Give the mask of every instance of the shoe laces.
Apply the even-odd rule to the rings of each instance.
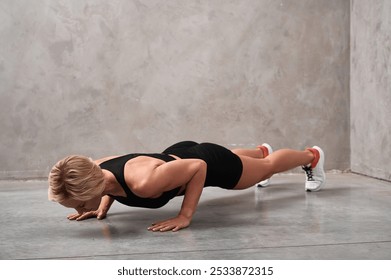
[[[308,181],[314,181],[313,176],[313,171],[311,167],[307,166],[302,166],[302,169],[305,171],[307,178]]]

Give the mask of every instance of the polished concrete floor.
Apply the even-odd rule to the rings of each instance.
[[[262,259],[391,259],[391,183],[353,174],[328,174],[327,186],[321,191],[316,193],[305,193],[303,186],[303,175],[278,175],[273,177],[272,184],[265,188],[253,188],[242,191],[228,191],[216,188],[205,189],[191,227],[176,233],[153,233],[146,230],[150,223],[176,215],[181,203],[181,198],[176,198],[163,208],[156,210],[129,208],[115,202],[106,220],[91,219],[79,222],[69,221],[64,217],[72,211],[46,199],[46,182],[42,181],[0,181],[0,259]]]

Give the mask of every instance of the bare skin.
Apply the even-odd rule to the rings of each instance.
[[[158,198],[162,193],[182,186],[180,191],[185,193],[181,208],[177,216],[169,219],[153,223],[147,230],[154,231],[176,231],[188,227],[196,210],[203,189],[206,176],[207,164],[201,159],[181,159],[175,156],[176,160],[168,162],[145,156],[140,156],[130,160],[126,163],[124,171],[126,184],[135,195],[147,198]],[[248,188],[263,180],[270,178],[273,174],[289,170],[298,166],[310,164],[314,159],[313,153],[309,150],[301,151],[286,149],[276,151],[265,158],[261,149],[236,149],[231,151],[240,156],[243,166],[242,175],[234,189],[239,190]],[[81,202],[69,199],[61,204],[67,207],[76,209],[77,213],[69,215],[67,219],[80,221],[89,218],[95,217],[99,219],[105,218],[114,200],[107,195],[126,196],[126,194],[111,172],[103,170],[105,185],[103,193],[99,196],[87,202]],[[94,161],[99,164],[114,157],[110,157]]]

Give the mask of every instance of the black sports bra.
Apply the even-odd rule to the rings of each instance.
[[[166,154],[130,154],[111,159],[100,164],[100,167],[113,173],[115,177],[125,192],[127,196],[125,197],[108,195],[113,198],[119,202],[126,205],[135,207],[152,208],[159,208],[165,205],[170,200],[174,197],[177,196],[181,187],[178,187],[172,190],[163,193],[160,197],[154,198],[142,198],[134,194],[127,185],[125,181],[124,174],[124,169],[126,162],[130,160],[139,156],[146,156],[159,159],[168,162],[176,159]]]

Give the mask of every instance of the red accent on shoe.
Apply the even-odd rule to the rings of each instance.
[[[256,147],[261,150],[263,153],[263,158],[267,157],[269,154],[268,148],[264,146],[261,145]]]
[[[320,158],[320,154],[318,150],[314,148],[308,148],[307,150],[311,151],[313,154],[315,158],[314,159],[311,163],[311,167],[312,169],[316,167],[317,163],[318,163]]]

